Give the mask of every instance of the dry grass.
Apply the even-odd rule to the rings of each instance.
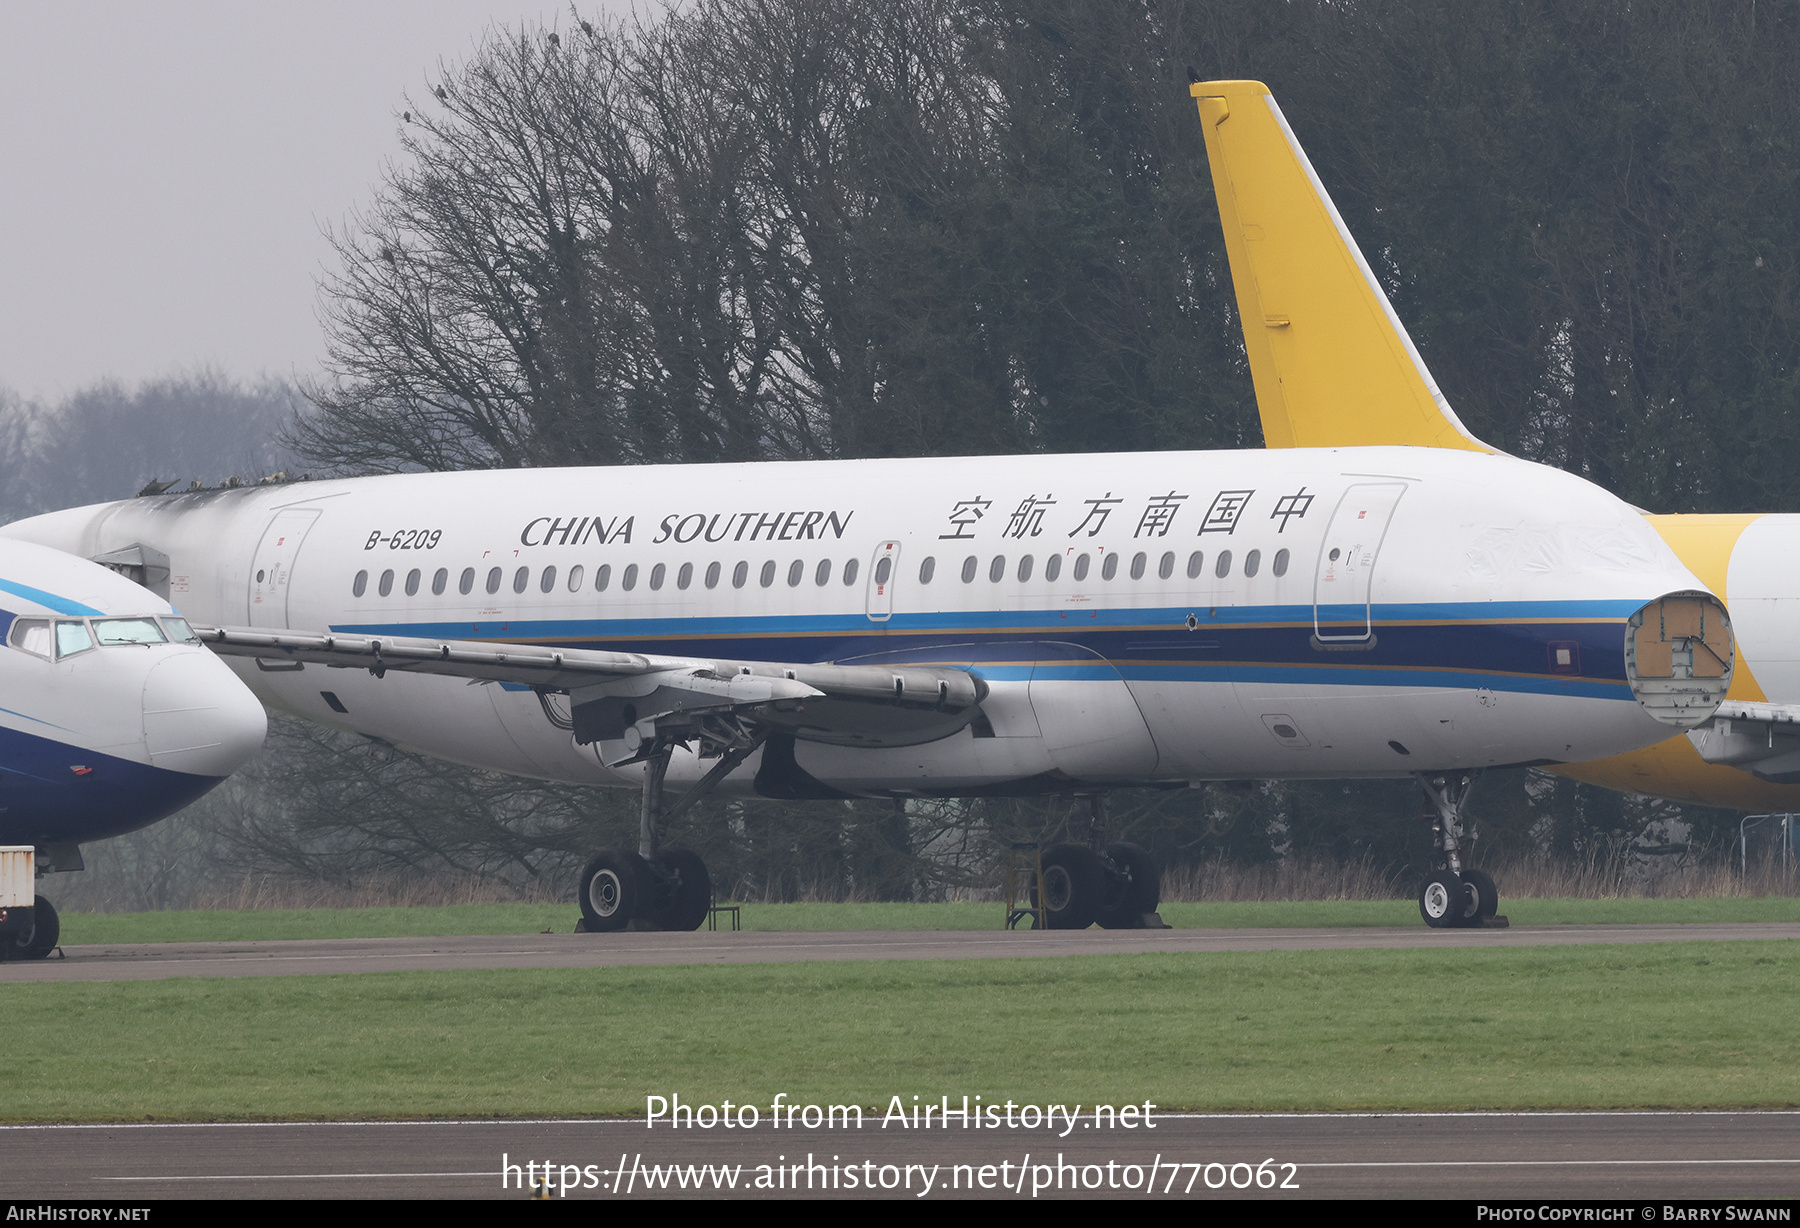
[[[491,878],[468,877],[451,879],[384,877],[349,883],[249,875],[232,888],[201,893],[190,907],[203,910],[341,909],[527,903],[569,903],[572,894],[567,884],[535,881],[522,885]]]
[[[1648,858],[1612,853],[1564,863],[1540,856],[1481,862],[1514,899],[1721,898],[1800,895],[1800,863],[1785,871],[1778,859],[1751,862],[1744,875],[1734,864],[1692,864],[1676,858]],[[353,883],[258,875],[245,877],[230,888],[201,890],[187,907],[202,910],[342,909],[500,904],[564,904],[571,900],[571,885],[559,880],[536,880],[522,884],[491,878],[382,877]],[[1162,875],[1162,900],[1169,902],[1340,901],[1407,899],[1418,889],[1412,877],[1383,869],[1366,860],[1340,862],[1324,858],[1297,857],[1253,866],[1219,860],[1171,868]],[[752,903],[872,903],[874,898],[816,885],[784,899],[769,892],[743,891],[731,898]],[[1003,897],[1002,888],[952,888],[944,898],[953,903],[990,903]],[[139,911],[122,901],[70,901],[81,912]]]
[[[1779,859],[1752,860],[1743,874],[1734,863],[1695,863],[1679,858],[1648,858],[1616,850],[1595,853],[1572,863],[1537,855],[1480,863],[1515,898],[1566,899],[1662,898],[1673,899],[1800,896],[1800,863],[1784,868]],[[1411,877],[1385,871],[1367,861],[1339,862],[1327,859],[1290,858],[1277,862],[1247,866],[1218,861],[1173,868],[1163,874],[1162,899],[1173,902],[1304,901],[1370,900],[1408,898],[1418,887]]]
[[[1219,860],[1168,869],[1162,877],[1162,900],[1174,902],[1311,901],[1365,900],[1402,898],[1409,893],[1395,876],[1365,860],[1340,862],[1328,859],[1303,857],[1247,866]]]

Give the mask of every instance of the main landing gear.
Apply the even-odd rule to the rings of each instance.
[[[1105,796],[1096,794],[1088,798],[1092,820],[1087,844],[1062,843],[1050,846],[1042,855],[1041,903],[1050,929],[1084,929],[1096,923],[1108,929],[1164,928],[1157,911],[1160,899],[1160,871],[1147,850],[1131,842],[1105,842]]]
[[[1474,782],[1475,772],[1417,776],[1428,798],[1427,815],[1432,824],[1434,842],[1440,855],[1438,868],[1426,881],[1419,896],[1420,913],[1428,925],[1434,928],[1505,926],[1506,918],[1497,916],[1498,898],[1495,882],[1484,871],[1462,864],[1461,852],[1463,811]]]
[[[611,849],[602,850],[584,867],[578,890],[583,932],[611,932],[629,928],[693,931],[705,924],[712,905],[712,880],[700,856],[683,847],[660,848],[659,830],[708,794],[762,744],[767,734],[744,736],[723,750],[716,765],[672,806],[663,808],[663,786],[675,740],[660,738],[643,760],[646,767],[642,796],[639,843],[636,852]]]
[[[23,928],[12,930],[0,936],[0,960],[15,961],[45,959],[58,946],[60,935],[59,917],[52,905],[44,896],[36,895],[34,901],[31,922]]]

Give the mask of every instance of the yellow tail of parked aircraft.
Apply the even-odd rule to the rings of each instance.
[[[1271,448],[1395,445],[1497,451],[1471,434],[1446,401],[1266,86],[1253,80],[1193,83],[1211,166],[1266,445]],[[1565,776],[1601,786],[1699,804],[1753,810],[1800,810],[1800,593],[1792,560],[1800,551],[1800,516],[1767,514],[1649,515],[1647,519],[1687,566],[1728,604],[1739,651],[1727,700],[1704,726],[1641,751],[1553,769]]]

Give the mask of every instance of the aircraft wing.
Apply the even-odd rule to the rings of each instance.
[[[219,655],[367,670],[381,678],[390,672],[427,674],[520,685],[569,695],[572,732],[579,743],[622,741],[634,752],[659,732],[687,728],[704,741],[725,744],[741,741],[747,724],[785,731],[802,740],[866,746],[902,746],[934,741],[958,731],[976,718],[989,689],[977,675],[955,668],[736,661],[486,642],[228,627],[196,627],[198,637]]]

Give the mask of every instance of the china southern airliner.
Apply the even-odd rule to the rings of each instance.
[[[0,845],[32,848],[38,873],[81,869],[80,844],[139,829],[193,802],[240,766],[261,745],[267,721],[262,707],[231,671],[200,643],[192,628],[165,601],[104,566],[26,542],[0,538],[0,732]],[[58,926],[54,908],[41,897],[0,924],[0,952],[15,958],[40,958],[56,946]]]
[[[641,789],[639,847],[597,852],[578,891],[586,929],[696,928],[712,899],[701,859],[661,843],[663,825],[715,789],[780,798],[1079,794],[1246,778],[1416,777],[1435,807],[1440,866],[1419,897],[1431,925],[1479,924],[1496,913],[1496,887],[1462,856],[1462,810],[1474,772],[1493,765],[1561,763],[1629,752],[1709,720],[1732,680],[1732,633],[1720,603],[1633,508],[1575,476],[1495,453],[1457,434],[1429,446],[633,467],[402,475],[160,495],[36,517],[5,532],[82,555],[166,559],[168,592],[269,705],[442,758],[546,779]],[[1046,851],[1039,903],[1054,926],[1142,925],[1157,907],[1156,869],[1137,847],[1103,837]],[[1262,326],[1278,331],[1292,306],[1272,304]]]

